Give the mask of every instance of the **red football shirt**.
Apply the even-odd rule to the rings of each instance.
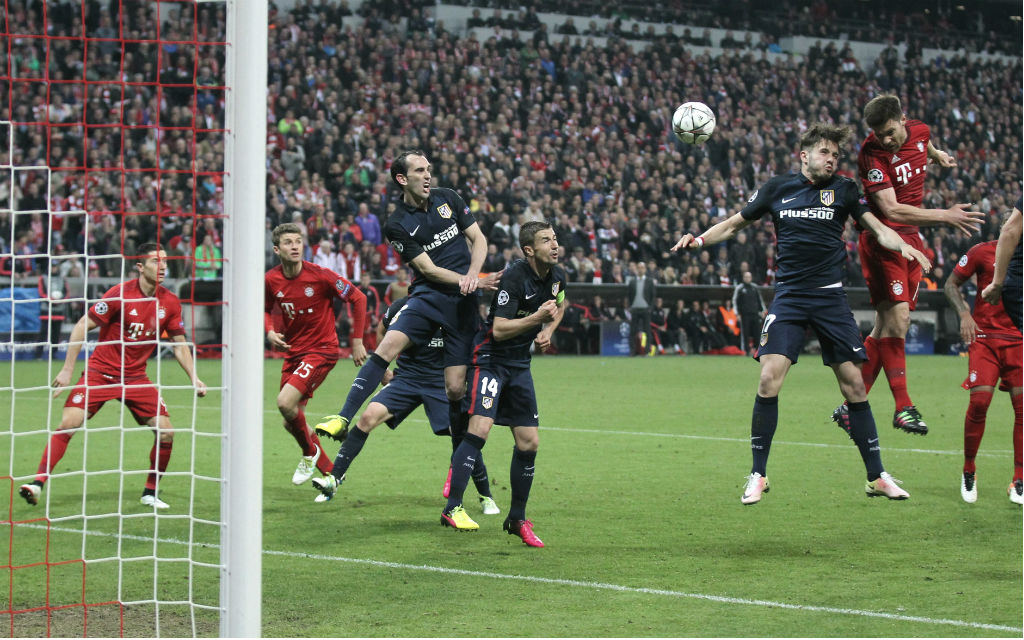
[[[275,304],[280,307],[284,326],[274,329],[284,334],[284,341],[290,345],[292,354],[317,353],[337,354],[339,345],[335,329],[335,318],[332,307],[332,299],[336,297],[351,303],[352,323],[352,335],[361,337],[364,333],[366,313],[365,296],[351,282],[328,269],[304,260],[298,276],[290,279],[285,276],[280,264],[265,273],[265,310],[269,327],[269,315]]]
[[[866,195],[888,188],[894,188],[897,202],[918,207],[923,205],[923,188],[926,176],[927,150],[930,138],[930,129],[926,124],[918,120],[907,119],[906,125],[908,136],[906,141],[896,153],[889,152],[882,148],[873,132],[864,140],[858,158],[858,172]],[[870,197],[868,203],[873,214],[886,225],[902,233],[912,233],[917,231],[917,226],[898,223],[889,219],[877,208]]]
[[[977,293],[972,316],[978,326],[978,337],[1001,338],[1015,340],[1020,339],[1020,334],[1000,302],[994,305],[987,303],[980,294],[992,281],[995,261],[996,240],[976,244],[961,258],[954,270],[956,274],[966,280],[975,274],[977,279]]]
[[[146,377],[146,361],[156,347],[156,340],[165,332],[172,337],[185,334],[179,298],[159,284],[151,298],[142,292],[137,279],[111,287],[88,311],[89,317],[100,326],[99,343],[88,359],[88,369],[94,372],[116,377],[122,376],[127,381]]]

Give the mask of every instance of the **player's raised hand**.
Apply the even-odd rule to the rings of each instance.
[[[687,232],[669,251],[676,252],[680,249],[692,249],[699,248],[703,245],[691,234]]]
[[[290,345],[283,340],[283,334],[272,330],[267,332],[267,339],[273,348],[282,351],[286,351],[290,349]]]
[[[480,278],[475,275],[464,275],[459,278],[459,283],[460,293],[463,295],[468,295],[474,292],[479,287]]]
[[[557,303],[553,300],[548,300],[541,304],[535,314],[542,323],[550,322],[554,320],[557,309]]]
[[[63,389],[69,385],[72,372],[62,368],[53,381],[52,386],[56,389],[52,397],[56,397],[61,393]]]
[[[920,251],[906,243],[902,243],[900,250],[901,255],[908,260],[917,261],[921,266],[924,273],[927,273],[931,271],[932,265],[929,259]]]
[[[980,212],[967,210],[968,204],[957,204],[946,210],[946,223],[955,227],[966,235],[969,236],[977,232],[986,218],[986,214]]]
[[[207,385],[200,379],[196,378],[194,382],[194,386],[196,390],[196,395],[201,398],[207,396]]]
[[[504,268],[501,271],[490,273],[479,279],[479,288],[483,290],[497,290],[501,278],[504,272]]]

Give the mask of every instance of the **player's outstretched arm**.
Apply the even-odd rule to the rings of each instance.
[[[480,281],[478,287],[479,289],[487,291],[487,290],[494,291],[498,288],[501,278],[504,273],[504,268],[500,271],[486,274],[485,276],[480,277]]]
[[[925,209],[897,202],[894,188],[888,188],[871,193],[870,196],[877,209],[881,211],[888,219],[898,223],[919,226],[930,226],[944,224],[952,226],[968,236],[978,231],[982,222],[986,219],[986,215],[981,212],[967,210],[968,204],[957,204],[947,209]]]
[[[705,245],[713,245],[732,238],[738,231],[750,225],[753,221],[744,218],[738,213],[713,226],[696,238],[691,234],[687,233],[671,248],[671,252],[676,252],[680,249],[699,249]]]
[[[196,374],[192,352],[183,335],[179,335],[172,338],[175,343],[173,346],[174,355],[179,364],[188,376],[196,390],[196,395],[203,398],[207,393],[207,388],[204,382],[199,379]]]
[[[957,312],[960,322],[960,337],[965,344],[973,344],[977,334],[977,325],[972,316],[971,311],[960,288],[966,280],[954,271],[949,276],[944,286],[944,292],[951,305]]]
[[[51,384],[55,389],[54,398],[66,387],[70,384],[71,379],[78,356],[86,340],[86,333],[99,325],[86,314],[76,322],[70,334],[66,354],[65,363]]]
[[[997,304],[1001,299],[1002,290],[1012,255],[1017,246],[1021,242],[1022,232],[1022,212],[1015,207],[1001,229],[998,239],[996,248],[994,270],[992,282],[982,291],[982,298],[990,304]]]
[[[464,295],[471,293],[477,288],[479,279],[475,274],[472,279],[473,285],[469,284],[466,276],[436,265],[425,252],[418,255],[411,260],[411,265],[421,274],[429,280],[443,284],[456,285],[460,286],[460,292]]]
[[[931,271],[931,261],[921,252],[908,244],[892,229],[884,225],[872,213],[864,212],[861,217],[859,222],[875,235],[880,245],[887,249],[901,254],[905,259],[919,262],[925,274]]]

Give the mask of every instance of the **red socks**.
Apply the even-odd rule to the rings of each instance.
[[[49,474],[55,467],[65,454],[68,445],[73,434],[73,430],[63,430],[52,433],[42,455],[37,471],[36,480],[45,484]]]
[[[883,338],[878,341],[878,347],[881,365],[886,375],[895,402],[896,410],[913,405],[907,391],[906,370],[905,340],[901,338]]]
[[[964,459],[963,472],[972,473],[976,472],[975,460],[985,429],[987,412],[993,396],[993,392],[971,391],[970,399],[964,422]]]
[[[1024,445],[1022,445],[1022,395],[1011,395],[1011,400],[1015,415],[1013,431],[1014,469],[1013,481],[1024,479],[1022,476],[1022,449],[1024,449]]]
[[[865,386],[867,392],[869,392],[875,381],[882,367],[882,363],[879,352],[879,341],[869,335],[864,341],[864,349],[867,360],[862,363],[862,376]]]
[[[173,442],[156,442],[150,452],[150,472],[147,477],[145,489],[156,490],[156,481],[158,473],[161,474],[167,469],[173,446]]]

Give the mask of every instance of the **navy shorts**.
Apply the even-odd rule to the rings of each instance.
[[[538,426],[538,416],[537,402],[530,368],[518,367],[508,367],[494,363],[489,363],[483,366],[474,367],[468,377],[469,387],[467,397],[469,415],[479,415],[492,419],[495,424],[513,427],[522,426]]]
[[[860,362],[866,360],[861,334],[852,314],[845,291],[840,287],[823,289],[803,290],[792,292],[777,292],[765,318],[760,337],[757,358],[766,354],[778,354],[786,356],[791,362],[796,363],[804,342],[805,331],[810,326],[820,342],[823,364],[830,365],[849,361]]]
[[[413,344],[419,346],[432,339],[438,328],[442,328],[445,345],[445,366],[466,365],[470,364],[474,337],[480,324],[480,317],[478,308],[479,296],[475,294],[464,296],[457,294],[445,294],[428,288],[424,288],[410,295],[406,303],[393,317],[389,329],[400,331],[410,338]]]
[[[394,429],[419,406],[423,406],[431,427],[436,435],[449,435],[449,402],[446,394],[444,380],[439,374],[434,382],[418,378],[414,380],[399,374],[373,397],[371,402],[381,403],[393,416],[385,422],[390,428]]]

